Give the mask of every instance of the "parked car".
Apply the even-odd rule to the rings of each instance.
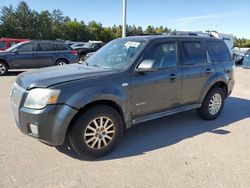
[[[22,39],[6,38],[1,38],[0,41],[0,51],[3,51],[11,47],[12,46],[13,46],[18,43],[26,41],[30,41],[27,39]]]
[[[86,56],[88,53],[95,52],[100,49],[100,48],[104,46],[104,43],[100,41],[89,41],[89,42],[85,44],[82,48],[78,48],[77,50],[78,56],[80,61],[84,61],[86,58]]]
[[[244,54],[242,53],[233,53],[233,59],[236,65],[242,65],[242,64],[244,60]]]
[[[13,46],[10,48],[0,53],[0,75],[4,75],[7,74],[8,70],[13,69],[21,69],[38,68],[51,66],[58,65],[63,65],[73,63],[78,63],[77,51],[72,50],[63,43],[50,41],[30,41],[28,42],[22,42]]]
[[[223,40],[206,37],[160,36],[144,36],[123,38],[112,41],[95,53],[88,59],[86,64],[65,65],[61,67],[47,68],[20,74],[15,80],[11,96],[11,101],[14,117],[18,127],[22,132],[50,145],[54,146],[69,142],[69,146],[80,156],[94,158],[102,156],[112,151],[122,137],[124,130],[136,124],[192,109],[197,109],[198,115],[205,120],[213,120],[217,118],[223,109],[225,99],[231,94],[234,84],[233,69],[234,65],[229,51]]]
[[[70,47],[75,50],[82,48],[85,46],[86,42],[78,42],[73,44],[70,46]]]
[[[243,68],[245,68],[250,69],[250,53],[248,54],[246,54],[243,62]]]

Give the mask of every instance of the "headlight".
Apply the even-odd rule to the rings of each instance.
[[[39,89],[34,89],[30,90],[24,104],[25,107],[35,109],[41,109],[45,107],[50,104],[56,104],[58,97],[60,93],[60,91],[58,90],[47,89],[37,88]]]

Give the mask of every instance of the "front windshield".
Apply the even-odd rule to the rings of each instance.
[[[21,45],[22,44],[24,43],[22,42],[17,44],[16,44],[5,50],[6,52],[10,52],[14,49],[15,49]]]
[[[118,69],[123,70],[127,68],[130,64],[133,58],[139,53],[141,49],[145,47],[146,43],[146,40],[125,38],[126,39],[120,39],[114,40],[110,42],[98,51],[92,55],[88,60],[87,58],[87,64],[90,66],[94,66],[113,69]]]

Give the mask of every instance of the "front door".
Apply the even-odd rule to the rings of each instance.
[[[177,45],[176,41],[167,41],[165,42],[157,43],[152,46],[143,56],[142,60],[152,60],[156,63],[153,65],[159,69],[156,71],[150,72],[138,73],[134,74],[132,81],[132,112],[134,118],[155,113],[164,111],[178,107],[180,102],[180,98],[182,85],[182,71],[179,65],[178,60],[177,49]]]
[[[37,64],[35,56],[34,45],[34,43],[27,43],[22,45],[17,48],[17,52],[13,52],[13,54],[9,56],[9,60],[11,68],[13,69],[30,68],[37,68]]]

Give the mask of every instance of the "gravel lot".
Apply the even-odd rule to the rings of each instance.
[[[13,72],[10,76],[0,77],[0,182],[0,187],[98,187],[189,187],[250,187],[250,70],[237,67],[235,73],[236,84],[231,97],[226,100],[223,112],[217,120],[209,122],[199,119],[194,111],[179,114],[135,126],[126,132],[122,143],[112,154],[95,161],[86,161],[79,159],[71,152],[62,147],[55,148],[47,146],[30,137],[23,135],[16,127],[11,112],[9,101],[9,96],[12,84],[18,72]]]

